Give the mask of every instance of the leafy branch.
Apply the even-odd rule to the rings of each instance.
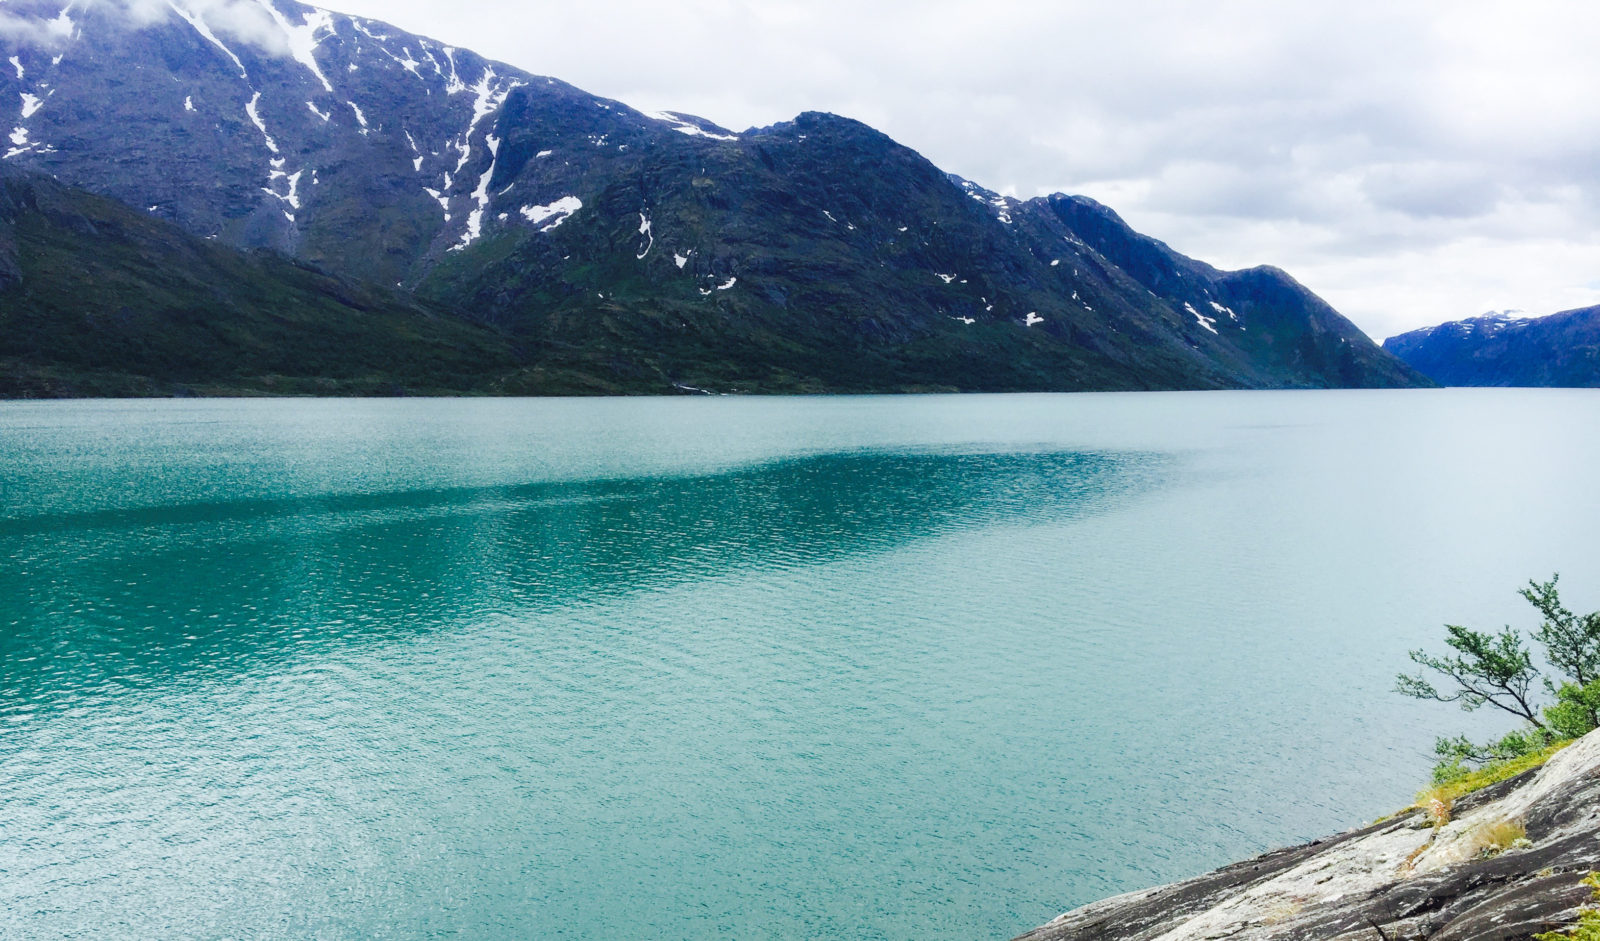
[[[1415,649],[1408,656],[1424,672],[1397,676],[1396,691],[1408,697],[1457,704],[1469,712],[1488,706],[1523,720],[1525,727],[1486,745],[1476,745],[1464,737],[1438,739],[1435,749],[1441,763],[1434,773],[1437,780],[1464,773],[1467,765],[1505,761],[1533,754],[1559,741],[1576,738],[1600,726],[1600,612],[1579,616],[1563,605],[1558,590],[1559,575],[1546,582],[1531,581],[1518,593],[1542,615],[1542,623],[1531,635],[1554,674],[1545,677],[1524,634],[1509,626],[1497,634],[1447,624],[1445,642],[1451,653],[1438,655]],[[1540,686],[1555,702],[1542,702],[1534,692]]]

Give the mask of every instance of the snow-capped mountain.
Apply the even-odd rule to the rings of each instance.
[[[1535,318],[1526,311],[1519,309],[1509,309],[1502,311],[1489,311],[1477,317],[1441,325],[1429,330],[1442,330],[1462,337],[1483,336],[1491,336],[1508,329],[1527,325]]]
[[[1385,340],[1385,348],[1442,384],[1452,386],[1549,387],[1600,387],[1600,307],[1589,307],[1537,318],[1522,310],[1506,310],[1414,331]]]
[[[283,0],[5,0],[0,3],[0,102],[16,106],[2,165],[103,195],[225,246],[273,249],[340,275],[403,288],[446,308],[513,334],[550,375],[605,377],[582,387],[641,392],[684,385],[753,389],[1036,389],[1400,385],[1419,379],[1314,296],[1274,268],[1222,273],[1131,231],[1112,211],[1079,197],[1015,200],[947,175],[913,151],[852,120],[814,113],[771,127],[736,132],[689,115],[644,113],[562,83],[379,23]]]
[[[574,194],[598,163],[665,135],[728,139],[733,135],[693,118],[644,115],[572,88],[385,25],[310,7],[267,0],[51,3],[11,0],[0,7],[13,22],[34,23],[8,51],[7,98],[19,103],[4,159],[120,199],[199,233],[246,246],[270,246],[377,277],[412,273],[419,258],[475,244],[487,230],[514,225],[550,229],[582,205]]]

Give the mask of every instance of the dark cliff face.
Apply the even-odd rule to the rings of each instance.
[[[1,40],[11,67],[0,71],[0,99],[22,102],[5,161],[115,199],[227,245],[278,250],[341,275],[413,291],[462,316],[510,331],[546,369],[597,375],[614,391],[667,391],[675,384],[753,391],[1030,390],[1400,386],[1424,382],[1288,276],[1266,270],[1222,273],[1133,232],[1105,207],[1069,196],[1018,202],[948,176],[919,155],[860,123],[820,113],[738,134],[683,114],[644,115],[620,103],[377,23],[278,0],[236,5],[254,16],[213,24],[178,1],[169,13],[134,15],[118,1],[61,11],[58,3],[13,0],[5,8],[39,28]]]
[[[1444,385],[1459,386],[1600,388],[1600,307],[1590,307],[1538,318],[1507,314],[1493,314],[1416,331],[1388,339],[1384,345],[1387,350]]]

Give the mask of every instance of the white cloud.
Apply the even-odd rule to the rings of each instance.
[[[52,17],[29,17],[0,9],[0,38],[16,43],[47,48],[56,48],[72,37],[74,30],[73,22],[65,10]]]
[[[285,56],[289,54],[286,36],[259,0],[172,0],[189,13],[199,16],[219,37],[249,44],[270,55]],[[91,0],[106,6],[119,7],[140,22],[159,22],[174,14],[167,0]]]
[[[162,22],[175,15],[167,0],[76,0],[66,4],[12,3],[23,12],[0,10],[0,37],[18,43],[48,48],[59,48],[72,34],[76,17],[81,18],[89,8],[126,17],[137,27]],[[285,35],[259,0],[173,0],[188,12],[200,15],[211,29],[219,35],[250,44],[271,55],[287,55],[289,51]]]
[[[247,0],[181,0],[193,11],[199,14],[219,35],[248,43],[272,55],[285,56],[289,54],[287,39],[283,31],[261,4]]]

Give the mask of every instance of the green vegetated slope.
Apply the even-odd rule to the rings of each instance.
[[[149,218],[117,203],[28,174],[9,172],[0,177],[0,394],[11,396],[167,395],[189,393],[293,393],[370,394],[495,391],[519,371],[513,344],[496,331],[447,316],[409,297],[331,276],[270,252],[247,253],[191,236],[172,224]]]

